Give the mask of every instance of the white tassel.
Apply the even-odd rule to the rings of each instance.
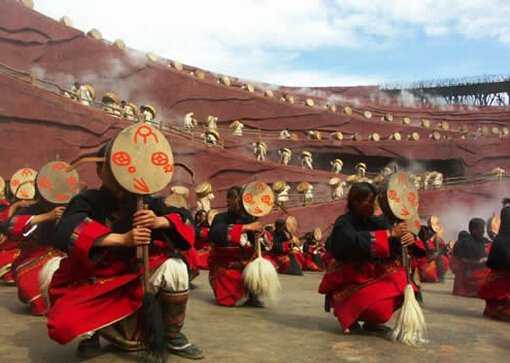
[[[257,243],[258,257],[247,265],[244,269],[242,275],[245,287],[253,294],[260,298],[263,302],[270,304],[275,303],[278,299],[281,287],[277,271],[271,262],[263,258],[260,251],[260,243],[258,240]]]
[[[414,346],[421,344],[427,343],[426,336],[426,324],[422,310],[417,300],[416,301],[414,290],[411,284],[408,284],[405,289],[404,298],[404,302],[396,321],[392,334],[392,340],[400,342],[407,345]]]
[[[48,289],[49,291],[49,286],[53,277],[54,273],[58,270],[62,257],[53,257],[45,264],[39,274],[39,284],[42,295],[48,307],[50,306],[49,296]]]

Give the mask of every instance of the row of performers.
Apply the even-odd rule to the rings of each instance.
[[[142,270],[137,262],[136,247],[149,244],[151,273],[150,288],[157,294],[168,351],[194,360],[204,356],[201,350],[182,333],[188,299],[190,278],[186,261],[190,250],[199,239],[188,210],[164,204],[164,199],[145,197],[145,208],[137,211],[135,199],[117,184],[107,163],[97,163],[97,171],[102,183],[101,189],[87,190],[74,197],[65,210],[42,201],[9,204],[4,202],[1,216],[3,233],[8,238],[2,245],[2,259],[12,251],[13,262],[5,264],[3,279],[17,283],[20,300],[30,304],[33,313],[47,315],[49,336],[63,345],[77,338],[82,339],[77,351],[84,357],[99,353],[99,336],[123,349],[132,351],[144,349],[139,310],[144,302],[141,280]],[[370,183],[355,183],[349,191],[347,212],[337,219],[325,247],[331,257],[318,291],[326,296],[326,308],[333,311],[346,334],[357,329],[384,331],[384,324],[401,305],[408,275],[401,261],[402,245],[417,258],[426,256],[427,248],[421,240],[409,232],[406,223],[390,224],[384,216],[374,214],[377,191]],[[253,258],[256,240],[265,236],[264,225],[243,211],[242,188],[233,186],[227,193],[228,210],[215,216],[208,232],[211,248],[209,262],[209,280],[218,304],[225,306],[263,306],[263,301],[247,289],[243,281],[243,270]],[[510,206],[502,209],[501,228],[488,258],[491,273],[482,291],[487,302],[486,315],[501,319],[510,318]],[[286,251],[286,236],[280,236],[282,229],[280,221],[274,235],[275,251]],[[414,290],[419,293],[419,287],[413,283]]]

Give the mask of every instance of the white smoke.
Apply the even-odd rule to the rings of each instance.
[[[510,187],[502,184],[492,190],[490,195],[487,195],[487,199],[474,205],[466,199],[458,198],[451,198],[445,199],[441,209],[436,212],[445,228],[445,234],[444,238],[447,240],[455,240],[459,231],[468,229],[468,224],[470,219],[478,217],[486,221],[494,214],[499,215],[502,205],[502,198],[510,196]],[[422,203],[426,203],[425,199]],[[480,198],[481,194],[477,196]]]

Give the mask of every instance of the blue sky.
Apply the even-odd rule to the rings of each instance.
[[[247,79],[296,86],[336,86],[426,80],[440,78],[480,76],[486,74],[509,75],[508,66],[510,58],[510,1],[504,0],[261,0],[202,0],[146,0],[142,2],[111,0],[64,1],[60,0],[35,0],[35,9],[58,20],[63,15],[70,17],[75,27],[85,31],[98,27],[106,39],[113,40],[121,38],[131,47],[217,72]]]

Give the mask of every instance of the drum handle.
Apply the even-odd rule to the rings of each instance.
[[[411,282],[410,260],[409,256],[408,249],[408,248],[404,246],[402,248],[402,263],[404,268],[405,268],[407,280],[408,283]]]
[[[149,292],[149,280],[150,276],[149,261],[149,245],[144,245],[138,248],[137,253],[138,258],[141,254],[141,260],[143,267],[143,282],[144,292]],[[143,196],[136,196],[137,204],[137,210],[141,210],[144,209]]]

